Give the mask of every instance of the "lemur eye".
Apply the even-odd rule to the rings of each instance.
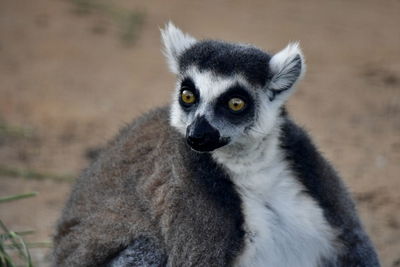
[[[186,89],[181,92],[181,97],[182,101],[186,104],[193,104],[196,100],[196,98],[193,92],[189,90]]]
[[[246,104],[245,103],[242,99],[238,98],[232,98],[228,101],[228,105],[229,107],[232,111],[237,112],[241,111],[245,108]]]

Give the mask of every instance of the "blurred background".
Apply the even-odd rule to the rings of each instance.
[[[290,41],[299,40],[306,56],[308,71],[298,90],[287,105],[296,121],[310,132],[320,149],[338,170],[354,195],[365,226],[378,250],[383,266],[400,266],[400,25],[400,0],[305,0],[301,1],[283,0],[253,1],[223,0],[214,1],[156,0],[138,1],[126,0],[0,0],[0,198],[21,193],[38,192],[36,197],[0,204],[0,220],[12,231],[35,230],[33,234],[23,236],[31,248],[32,259],[36,266],[48,266],[51,236],[55,222],[59,216],[73,181],[99,148],[117,133],[118,129],[145,111],[169,102],[175,77],[168,72],[160,47],[159,29],[170,19],[180,28],[198,38],[209,38],[252,43],[272,53],[281,49]]]

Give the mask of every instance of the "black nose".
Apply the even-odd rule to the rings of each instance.
[[[220,134],[218,130],[211,126],[204,116],[196,118],[192,124],[188,126],[186,134],[187,144],[195,150],[204,152],[207,151],[211,151],[226,144],[226,142],[220,140]]]
[[[188,143],[191,144],[199,144],[203,143],[205,139],[204,135],[192,136],[189,135],[187,138]]]
[[[196,118],[192,124],[187,128],[187,140],[190,144],[194,144],[198,145],[209,142],[215,139],[219,139],[219,132],[213,127],[212,127],[204,116],[203,116]]]

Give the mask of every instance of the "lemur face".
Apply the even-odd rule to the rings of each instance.
[[[211,151],[235,141],[239,136],[244,135],[247,129],[249,129],[255,120],[255,108],[257,101],[256,92],[252,92],[250,84],[240,77],[222,77],[210,71],[201,71],[195,66],[191,66],[188,70],[179,75],[179,78],[172,108],[171,120],[176,128],[185,134],[187,142],[194,150],[201,151]]]
[[[166,55],[171,69],[176,74],[178,79],[172,102],[170,118],[171,125],[184,135],[189,146],[196,151],[205,152],[210,152],[225,146],[249,142],[255,138],[259,138],[269,134],[273,129],[279,119],[281,107],[292,91],[292,87],[304,71],[303,58],[297,44],[292,44],[272,57],[261,50],[249,45],[227,43],[218,41],[198,41],[188,35],[183,33],[170,23],[162,32]]]

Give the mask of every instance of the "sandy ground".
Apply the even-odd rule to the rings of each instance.
[[[33,191],[40,192],[36,198],[0,205],[0,218],[13,230],[36,229],[37,233],[29,240],[40,241],[50,240],[53,227],[69,191],[70,183],[52,178],[56,175],[75,177],[88,163],[87,151],[103,144],[115,134],[120,127],[148,109],[169,102],[174,76],[169,74],[160,51],[159,28],[169,19],[198,38],[212,38],[253,43],[269,51],[277,51],[292,40],[300,40],[308,62],[308,73],[289,103],[289,110],[295,119],[309,131],[325,155],[337,168],[355,196],[362,219],[378,250],[383,266],[400,266],[400,31],[400,1],[346,0],[324,1],[314,0],[296,1],[284,0],[262,1],[186,1],[182,0],[110,1],[109,5],[142,11],[146,16],[135,45],[127,45],[121,41],[119,28],[106,12],[100,10],[82,15],[77,14],[75,4],[65,0],[0,0],[0,121],[10,129],[0,136],[0,167],[21,170],[34,170],[46,176],[44,180],[27,179],[0,171],[0,196]],[[46,266],[48,262],[48,249],[34,249],[33,253],[38,266]]]

